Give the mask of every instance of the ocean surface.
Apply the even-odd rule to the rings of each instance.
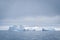
[[[21,32],[15,31],[0,31],[0,40],[60,40],[60,32],[58,31],[19,31]]]

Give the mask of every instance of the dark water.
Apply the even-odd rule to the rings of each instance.
[[[60,32],[58,31],[38,31],[40,32],[32,31],[26,31],[16,32],[4,31],[0,31],[0,40],[60,40]]]

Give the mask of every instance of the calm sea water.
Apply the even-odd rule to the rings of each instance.
[[[17,32],[5,31],[0,31],[0,40],[60,40],[60,32],[58,31],[38,31],[40,32],[32,31],[25,31]]]

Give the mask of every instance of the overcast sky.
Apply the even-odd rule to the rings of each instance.
[[[24,24],[28,25],[32,24],[36,25],[34,24],[38,25],[37,24],[43,25],[47,24],[45,25],[60,25],[60,0],[0,0],[0,25],[9,25],[13,24],[11,25],[16,24]]]

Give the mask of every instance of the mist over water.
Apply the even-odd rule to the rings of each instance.
[[[0,0],[0,40],[60,40],[60,0]],[[16,31],[13,26],[12,29],[14,29],[14,32],[13,30],[11,31],[8,29],[11,28],[11,25],[15,25],[19,26],[20,25],[24,25],[24,28],[26,26],[30,28],[28,29],[32,28],[30,29],[34,29],[34,27],[38,25],[40,28],[39,30],[41,30],[42,27],[46,28],[42,30],[44,31]],[[56,29],[55,31],[50,31],[51,28]],[[37,27],[36,29],[38,29]]]

